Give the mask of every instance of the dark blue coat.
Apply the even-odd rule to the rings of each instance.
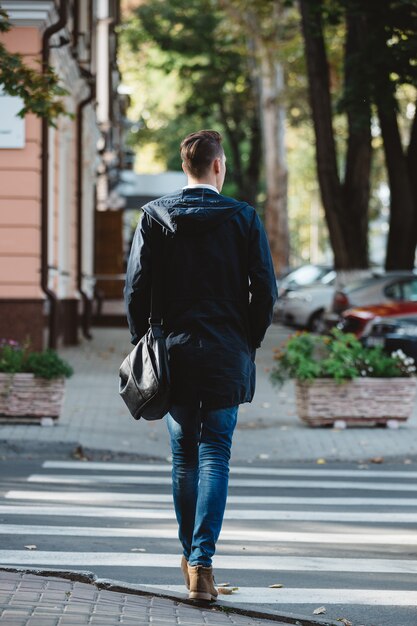
[[[223,196],[207,188],[189,188],[153,201],[143,207],[145,213],[138,226],[134,237],[126,275],[125,300],[132,343],[136,343],[147,331],[150,308],[151,267],[150,244],[153,218],[163,226],[166,237],[163,243],[166,248],[166,281],[164,288],[166,295],[163,315],[165,332],[169,353],[173,403],[211,408],[228,407],[252,400],[255,387],[255,371],[254,356],[272,319],[273,304],[276,298],[276,281],[265,231],[254,209],[246,203]]]

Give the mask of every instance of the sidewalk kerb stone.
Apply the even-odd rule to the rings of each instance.
[[[172,592],[164,592],[160,590],[98,577],[94,573],[87,571],[74,571],[51,569],[36,569],[0,566],[0,573],[14,574],[18,576],[24,574],[28,574],[39,578],[40,586],[46,580],[53,582],[60,582],[59,578],[73,584],[70,591],[72,596],[76,585],[81,583],[94,586],[99,593],[97,598],[99,601],[100,593],[104,592],[125,594],[139,598],[153,598],[153,603],[172,601],[179,603],[178,610],[197,609],[208,614],[213,617],[213,624],[222,624],[222,617],[230,614],[260,620],[264,620],[281,624],[292,624],[296,626],[341,626],[335,622],[320,618],[311,619],[305,616],[289,613],[279,613],[267,610],[255,610],[249,609],[242,605],[227,603],[220,601],[213,605],[209,605],[189,600],[183,594]],[[74,617],[68,609],[67,604],[61,614],[66,617]],[[58,626],[64,626],[65,623],[60,621]],[[214,621],[215,616],[219,616],[220,620]],[[76,617],[83,617],[81,613]],[[185,625],[185,621],[179,622]],[[83,603],[84,608],[87,603]]]

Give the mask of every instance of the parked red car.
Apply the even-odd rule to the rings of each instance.
[[[332,304],[329,309],[325,311],[323,318],[325,328],[328,330],[343,323],[342,313],[348,309],[357,308],[366,308],[372,312],[372,308],[387,304],[407,302],[417,302],[417,271],[391,271],[386,273],[373,272],[371,276],[363,278],[348,284],[343,288],[335,291]]]
[[[341,314],[341,320],[338,326],[345,332],[350,332],[356,335],[358,338],[362,336],[368,324],[376,318],[396,317],[397,318],[404,316],[405,317],[413,314],[417,314],[417,301],[396,301],[376,305],[356,307],[345,310]]]

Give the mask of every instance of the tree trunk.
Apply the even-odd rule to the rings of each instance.
[[[241,148],[242,133],[239,123],[234,124],[230,124],[228,115],[221,103],[219,108],[222,123],[225,129],[226,134],[231,152],[233,179],[237,187],[237,194],[238,198],[247,202],[252,206],[256,205],[260,174],[261,152],[261,136],[259,115],[260,115],[259,109],[256,105],[257,95],[254,87],[252,87],[252,91],[248,97],[253,98],[254,104],[248,135],[246,138],[249,144],[249,157],[247,167],[242,163]]]
[[[415,251],[417,244],[417,107],[414,115],[407,154],[407,160],[409,179],[410,180],[413,198],[414,210],[413,244]]]
[[[383,95],[377,94],[377,105],[383,141],[390,188],[390,220],[386,260],[386,270],[401,269],[412,269],[414,265],[415,246],[414,227],[414,215],[415,211],[412,190],[407,161],[402,145],[398,123],[394,96],[389,97],[390,87],[389,84]]]
[[[277,275],[289,265],[289,235],[287,203],[288,174],[286,161],[285,140],[285,110],[283,104],[284,79],[282,66],[270,57],[264,49],[261,54],[261,74],[260,78],[261,90],[261,108],[265,171],[266,190],[267,196],[265,208],[265,226],[269,241],[275,271]]]
[[[237,194],[241,199],[244,194],[244,178],[242,169],[241,154],[239,140],[234,131],[229,124],[228,115],[224,107],[222,102],[220,102],[219,107],[221,119],[230,146],[232,163],[233,178],[238,190]]]
[[[284,81],[283,70],[277,58],[275,43],[263,35],[264,27],[264,13],[250,3],[240,5],[230,0],[219,0],[220,5],[238,25],[242,25],[246,32],[249,55],[248,60],[252,70],[252,77],[255,88],[259,88],[260,102],[260,113],[264,158],[266,190],[267,197],[264,218],[274,266],[276,273],[280,273],[289,263],[289,235],[287,205],[288,174],[285,155],[285,110],[283,102]],[[268,15],[268,27],[279,24],[284,8],[283,0],[273,0]],[[256,162],[259,146],[256,142],[252,145],[249,171],[256,171]]]
[[[249,141],[250,145],[249,152],[249,158],[247,166],[244,173],[245,181],[245,192],[244,199],[252,206],[256,207],[259,182],[261,169],[262,155],[262,141],[260,121],[260,115],[259,106],[257,106],[253,112],[251,124]]]
[[[357,15],[347,15],[347,32],[345,52],[345,94],[354,93],[354,84],[360,74],[362,79],[361,97],[355,97],[347,101],[348,137],[345,174],[343,189],[344,212],[342,221],[346,244],[350,257],[350,268],[367,268],[369,263],[368,254],[368,227],[369,219],[368,214],[370,191],[371,159],[372,155],[370,94],[366,89],[366,67],[362,67],[361,61],[353,63],[352,59],[357,58],[367,40],[367,25],[365,17]]]
[[[342,216],[344,212],[342,188],[339,178],[332,120],[332,112],[330,92],[329,70],[325,48],[320,14],[317,8],[317,2],[313,8],[309,0],[300,0],[303,33],[305,45],[309,85],[310,100],[316,140],[316,156],[318,176],[322,200],[332,248],[334,255],[335,269],[350,269],[351,261],[349,250],[346,244],[342,224]]]

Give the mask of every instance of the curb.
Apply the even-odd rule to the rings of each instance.
[[[16,438],[2,439],[0,435],[0,456],[5,460],[12,458],[25,456],[34,462],[39,458],[44,458],[46,453],[51,460],[80,460],[79,454],[85,455],[86,463],[93,461],[103,461],[127,463],[135,462],[140,463],[160,463],[168,465],[166,457],[162,456],[148,455],[102,448],[91,448],[76,441],[70,442],[63,440],[59,440],[52,442],[31,442]],[[257,467],[267,469],[284,466],[317,465],[317,455],[310,458],[305,457],[282,460],[276,459],[270,459],[266,461],[259,460],[249,463],[248,467]],[[389,454],[382,454],[384,460],[383,465],[393,464],[404,467],[404,459],[407,458],[410,465],[417,465],[417,454],[413,452],[407,455]],[[333,464],[337,465],[350,464],[364,464],[373,465],[369,456],[353,457],[346,459],[338,457],[327,456],[325,460],[327,465]],[[232,464],[239,465],[245,461],[234,459]],[[55,451],[59,447],[59,454]]]
[[[46,569],[0,566],[0,572],[23,573],[30,574],[41,577],[60,577],[67,580],[94,585],[97,589],[143,596],[150,596],[174,601],[193,606],[207,607],[207,603],[198,603],[181,594],[173,592],[164,592],[160,590],[109,579],[99,578],[91,571],[72,571],[56,569]],[[240,615],[284,623],[296,626],[340,626],[340,623],[319,618],[312,619],[308,617],[291,613],[279,614],[272,611],[247,609],[244,605],[226,603],[219,600],[214,604],[209,606],[213,611],[221,613],[225,611],[232,612]]]

